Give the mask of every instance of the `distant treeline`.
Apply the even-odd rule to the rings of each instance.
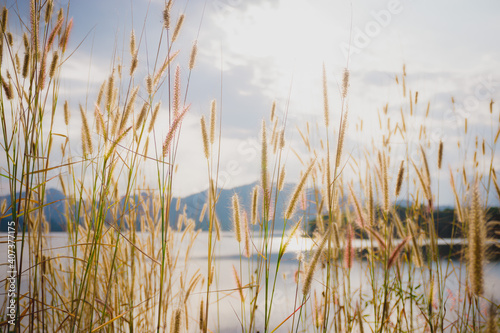
[[[418,209],[413,207],[409,208],[402,206],[396,206],[394,210],[403,223],[410,216],[418,225],[422,230],[427,231],[428,225],[427,221],[434,220],[436,230],[439,238],[462,238],[466,237],[467,221],[463,222],[458,221],[454,209],[450,208],[446,208],[433,212],[432,218],[424,207]],[[500,239],[500,207],[491,207],[487,209],[485,216],[485,223],[487,224],[488,238]],[[368,233],[362,230],[356,222],[352,224],[356,231],[356,238],[368,239]],[[313,234],[316,230],[316,220],[314,219],[309,221],[308,234]],[[382,218],[382,211],[378,208],[375,213],[376,220]],[[396,237],[398,232],[395,227],[393,232]],[[390,214],[389,219],[393,219],[396,217]],[[329,218],[325,215],[323,217],[325,221]]]

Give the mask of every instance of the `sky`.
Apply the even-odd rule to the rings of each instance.
[[[291,183],[303,168],[289,147],[302,154],[307,154],[295,126],[304,131],[307,120],[313,132],[318,122],[323,131],[322,65],[327,69],[332,134],[338,126],[341,106],[340,89],[344,67],[350,71],[349,106],[349,125],[345,151],[362,161],[365,149],[378,130],[378,112],[389,102],[389,116],[399,118],[401,103],[408,101],[395,81],[405,64],[407,89],[419,92],[419,102],[415,107],[415,122],[408,124],[417,130],[424,121],[435,137],[429,149],[431,160],[435,160],[436,143],[443,139],[448,166],[455,167],[470,156],[465,155],[466,147],[456,148],[456,142],[463,132],[463,122],[467,118],[469,129],[466,140],[470,151],[476,134],[484,134],[489,141],[496,132],[498,120],[489,115],[489,102],[500,98],[500,44],[498,40],[500,5],[497,1],[437,1],[387,0],[365,1],[289,0],[257,1],[229,0],[176,0],[172,10],[173,23],[182,12],[186,17],[179,39],[173,48],[181,50],[175,64],[181,67],[183,92],[187,85],[189,51],[194,40],[198,42],[198,54],[196,66],[190,77],[186,101],[192,105],[182,125],[177,161],[179,167],[174,184],[174,195],[183,196],[205,190],[208,184],[199,124],[200,116],[209,114],[211,100],[215,99],[222,116],[221,175],[225,189],[257,181],[260,170],[259,140],[262,118],[269,124],[270,107],[275,100],[279,118],[288,110],[286,137],[287,174]],[[108,78],[115,64],[122,60],[126,67],[129,62],[128,43],[130,31],[134,29],[139,41],[139,67],[134,84],[145,85],[142,79],[152,70],[158,43],[161,38],[163,1],[156,0],[71,1],[69,9],[74,25],[68,48],[72,54],[63,66],[60,95],[70,103],[73,113],[69,135],[77,143],[80,135],[78,104],[90,109],[101,84]],[[168,130],[168,110],[164,106],[156,128],[155,134],[160,143]],[[4,4],[24,19],[28,19],[27,1],[8,1]],[[444,172],[433,174],[433,184],[448,185],[447,165]],[[443,189],[440,198],[444,204],[451,204],[453,199],[449,191]],[[401,142],[394,141],[395,156],[404,155]],[[431,106],[428,120],[422,118],[429,101]],[[56,0],[56,5],[67,9],[67,0]],[[167,99],[167,90],[159,91],[159,98]],[[81,148],[74,144],[73,153],[81,155]],[[155,175],[153,165],[143,173]],[[364,131],[355,131],[362,119]],[[493,165],[500,165],[497,151]],[[4,193],[7,184],[2,180],[0,187]],[[396,171],[399,163],[393,162],[391,166]],[[453,96],[455,100],[455,112],[451,101]]]

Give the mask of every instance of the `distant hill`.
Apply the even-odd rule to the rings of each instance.
[[[250,184],[228,189],[218,189],[219,199],[215,210],[223,231],[232,231],[232,205],[231,198],[235,192],[239,195],[241,208],[245,210],[250,216],[252,188],[259,183],[255,182]],[[178,218],[185,208],[187,217],[193,219],[196,223],[195,229],[208,230],[208,214],[205,214],[203,221],[199,222],[200,213],[207,199],[207,190],[181,198],[180,210],[175,211],[176,199],[173,199],[169,217],[169,223],[176,230]],[[59,191],[55,189],[47,189],[45,195],[45,202],[49,204],[43,209],[51,230],[55,232],[66,230],[67,226],[64,216],[64,211],[67,198]],[[459,229],[453,226],[455,218],[453,207],[441,207],[440,211],[433,212],[439,237],[447,238],[452,237],[463,237]],[[283,214],[295,185],[291,184],[285,184],[284,189],[280,192],[276,206],[275,230],[283,230],[284,226]],[[306,199],[308,203],[307,212],[301,211],[299,203],[296,216],[304,216],[309,225],[309,232],[313,231],[315,227],[316,211],[314,193],[309,188]],[[500,211],[498,207],[488,209],[487,220],[500,221]],[[406,200],[394,203],[399,216],[404,220],[406,209]],[[500,232],[500,223],[490,227],[489,235],[498,239]],[[11,216],[1,219],[0,232],[7,232],[7,222],[11,220]],[[137,203],[141,200],[149,201],[148,194],[143,193],[132,198]],[[11,204],[9,196],[0,197],[0,203],[6,200],[8,208]],[[119,204],[120,211],[124,210],[126,198],[122,197]],[[108,223],[114,223],[112,215],[108,213],[106,219]],[[145,214],[145,208],[139,207],[138,215]],[[136,222],[136,226],[140,228],[140,216]],[[262,203],[262,195],[259,194],[259,207]],[[153,210],[150,203],[148,208],[150,215]],[[23,221],[22,217],[19,227],[22,227]],[[417,221],[420,225],[423,221]],[[273,194],[273,203],[275,198]],[[10,209],[7,214],[11,213]]]
[[[257,183],[255,182],[250,184],[237,187],[230,189],[219,189],[219,197],[216,209],[216,213],[221,224],[221,229],[224,231],[232,230],[232,204],[231,200],[234,193],[239,195],[241,208],[246,210],[250,215],[252,189]],[[186,197],[181,199],[181,203],[179,211],[175,211],[176,199],[173,199],[172,206],[170,211],[169,220],[171,226],[176,228],[178,217],[183,211],[185,206],[187,217],[196,221],[196,229],[208,230],[208,214],[206,214],[202,222],[198,222],[203,207],[207,199],[207,191],[203,191]],[[66,198],[63,193],[55,189],[48,189],[46,192],[45,202],[50,204],[43,208],[46,218],[49,223],[51,231],[66,231],[66,222],[64,216],[64,211]],[[280,192],[276,208],[275,230],[282,230],[284,226],[283,214],[295,185],[293,184],[285,184],[283,191]],[[0,232],[7,232],[7,222],[11,220],[11,215],[0,220]],[[144,193],[133,198],[135,202],[142,200],[148,201],[148,195]],[[10,196],[0,197],[0,202],[6,200],[8,208],[11,204]],[[125,205],[125,196],[120,201],[120,211]],[[307,198],[308,202],[314,202],[312,194],[308,193]],[[108,223],[112,223],[112,217],[109,212],[106,219]],[[139,208],[139,215],[145,213],[143,208]],[[259,200],[259,204],[263,203],[261,194]],[[19,227],[22,227],[23,220],[22,217]],[[135,225],[140,226],[139,218]],[[6,214],[12,214],[10,208]],[[315,208],[310,205],[309,209]],[[301,214],[300,209],[297,214]],[[272,200],[275,200],[274,194]]]

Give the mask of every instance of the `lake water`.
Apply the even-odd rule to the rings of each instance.
[[[271,322],[272,327],[276,326],[292,313],[300,302],[295,300],[297,285],[294,280],[298,265],[297,257],[303,254],[312,247],[312,240],[305,238],[295,238],[290,244],[280,266],[273,303]],[[256,269],[256,256],[252,262],[244,257],[240,261],[240,248],[234,237],[233,233],[223,231],[221,240],[216,247],[216,271],[220,273],[216,277],[216,283],[212,286],[212,290],[227,290],[237,287],[232,273],[234,265],[243,278],[243,285],[249,283],[248,273]],[[212,303],[210,315],[209,327],[219,327],[222,332],[232,332],[240,327],[239,318],[241,313],[239,293],[223,291],[217,294],[220,299],[217,306]],[[467,276],[466,265],[457,261],[441,260],[441,266],[444,270],[448,266],[445,295],[452,299],[459,289],[463,290]],[[193,247],[188,262],[188,272],[193,273],[199,269],[203,276],[207,276],[207,257],[208,233],[202,232],[198,236]],[[500,262],[490,262],[485,265],[485,295],[494,299],[498,302],[500,298]],[[365,290],[369,285],[367,272],[368,262],[361,260],[355,260],[350,275],[350,283],[353,291]],[[67,235],[63,233],[50,233],[47,237],[48,248],[56,250],[46,251],[52,257],[59,255],[70,255],[68,248],[60,248],[67,245]],[[2,283],[0,287],[4,288],[6,272],[7,253],[6,234],[2,232],[0,242],[0,255],[4,257],[0,258],[0,279]],[[281,239],[277,236],[271,240],[272,254],[271,258],[272,262],[270,272],[274,272],[277,255]],[[257,328],[262,327],[264,306],[262,300],[257,311]],[[192,297],[191,306],[195,314],[199,309],[199,301],[201,294],[195,293]],[[322,290],[321,281],[322,277],[318,270],[312,289]],[[354,240],[354,247],[362,247],[369,246],[369,242],[365,240]],[[184,259],[181,254],[179,269],[184,269]],[[25,276],[21,293],[26,291],[27,281]],[[215,292],[211,297],[212,302],[218,298]],[[449,244],[451,240],[439,240],[443,244]],[[5,294],[0,294],[0,302],[4,302]],[[259,238],[254,238],[254,244],[258,246]],[[298,288],[298,293],[301,297],[301,283]],[[382,279],[381,268],[377,278]],[[415,279],[426,280],[421,276],[416,276]],[[23,266],[28,268],[28,262],[24,261]],[[283,331],[288,327],[285,323]],[[404,272],[408,267],[402,267]],[[141,237],[147,237],[144,233]],[[217,307],[219,312],[217,316]]]

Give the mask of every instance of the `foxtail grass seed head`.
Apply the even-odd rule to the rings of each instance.
[[[396,262],[399,255],[408,241],[411,237],[412,236],[407,236],[407,237],[403,239],[393,251],[389,257],[387,264],[387,267],[388,269],[392,267]]]
[[[26,79],[28,77],[29,69],[30,54],[29,52],[25,52],[24,57],[23,65],[22,70],[22,77]]]
[[[311,286],[315,270],[321,254],[325,245],[327,241],[330,236],[331,228],[329,228],[318,245],[318,247],[316,251],[313,256],[312,260],[308,266],[305,279],[304,282],[302,291],[304,296],[308,295],[310,291]]]
[[[196,40],[193,44],[190,55],[189,68],[191,70],[193,70],[195,66],[197,53],[197,42]]]
[[[69,107],[67,99],[64,103],[64,121],[66,126],[70,125],[69,124],[70,114]]]
[[[22,68],[20,62],[19,54],[17,52],[15,55],[15,64],[16,72],[19,74],[21,74]]]
[[[203,222],[207,209],[208,206],[206,202],[205,204],[204,204],[199,217],[199,221],[200,223]]]
[[[384,211],[386,214],[389,212],[390,202],[389,196],[388,175],[387,159],[384,152],[384,154],[382,154],[381,167],[382,175],[381,173],[382,178],[383,196],[383,207]]]
[[[49,23],[50,20],[52,16],[53,12],[53,2],[52,0],[48,0],[46,4],[45,15],[44,20],[45,18],[45,23]]]
[[[163,22],[164,28],[168,30],[170,27],[170,10],[172,1],[169,1],[165,6],[163,12]]]
[[[442,165],[443,149],[443,143],[441,140],[439,144],[438,157],[438,169],[441,169]]]
[[[500,332],[497,317],[498,306],[497,304],[496,306],[494,302],[491,302],[489,308],[488,315],[486,323],[486,326],[485,333],[496,333]]]
[[[340,164],[343,148],[344,140],[346,133],[347,129],[348,109],[346,108],[345,112],[342,116],[342,121],[338,137],[337,149],[336,154],[336,159],[335,166],[337,169],[340,165]]]
[[[109,78],[107,83],[106,98],[105,102],[106,104],[106,108],[109,110],[111,107],[113,101],[114,83],[114,77],[113,73],[112,73]]]
[[[155,122],[161,106],[161,102],[157,102],[155,105],[154,109],[150,122],[148,130],[148,134],[149,133],[153,130]]]
[[[345,99],[347,95],[349,86],[349,78],[350,74],[348,69],[346,68],[345,67],[343,75],[342,88],[342,95],[343,99]]]
[[[59,32],[61,29],[64,22],[64,20],[63,19],[59,19],[56,24],[49,35],[49,36],[46,43],[45,50],[47,51],[51,49],[56,36],[60,33]]]
[[[181,95],[180,71],[180,67],[179,64],[176,68],[175,75],[174,84],[173,105],[174,117],[176,117],[180,111]]]
[[[30,50],[30,44],[28,36],[26,32],[23,35],[23,40],[25,51],[25,52],[29,52]]]
[[[214,145],[215,139],[216,119],[216,101],[215,99],[211,101],[210,121],[210,143]]]
[[[353,201],[357,218],[356,220],[361,228],[361,229],[365,229],[366,225],[363,211],[362,210],[361,205],[358,200],[351,185],[349,185],[349,188],[352,201]]]
[[[12,84],[10,80],[8,82],[4,79],[2,79],[2,84],[5,94],[5,98],[6,96],[7,100],[12,100],[13,98],[13,88]]]
[[[296,205],[300,195],[304,187],[308,177],[312,170],[313,169],[315,160],[313,160],[309,166],[306,172],[303,174],[292,195],[287,208],[284,215],[285,219],[290,219],[292,216],[295,210]]]
[[[31,32],[31,36],[33,48],[35,53],[38,52],[39,48],[38,27],[39,25],[37,12],[36,5],[36,1],[30,1],[30,18]]]
[[[276,109],[276,103],[274,100],[272,106],[271,110],[270,121],[273,122],[274,122],[275,115]]]
[[[138,86],[133,89],[125,109],[125,111],[122,116],[121,119],[119,128],[119,132],[122,132],[126,125],[129,117],[132,112],[133,112],[135,104],[135,101],[139,90]]]
[[[208,159],[209,159],[210,153],[210,149],[209,144],[207,131],[205,118],[203,115],[200,120],[201,126],[202,135],[203,143],[205,158]]]
[[[399,194],[402,186],[404,175],[404,161],[401,161],[400,168],[399,168],[397,180],[395,194],[396,198]]]
[[[253,225],[257,224],[258,216],[258,195],[259,191],[258,190],[258,186],[255,186],[253,189],[252,195],[251,214],[251,224]]]
[[[281,191],[283,190],[285,177],[286,174],[285,165],[283,165],[280,172],[278,184],[278,190]]]
[[[285,145],[285,131],[283,128],[280,132],[279,142],[279,146],[280,150],[284,149]]]
[[[472,292],[476,295],[482,295],[484,291],[484,275],[483,270],[485,251],[485,247],[484,243],[486,238],[485,222],[481,206],[480,196],[478,183],[476,182],[473,193],[472,204],[470,215],[468,237],[468,261],[469,259],[468,267]]]
[[[133,57],[135,55],[137,51],[136,48],[136,38],[134,30],[131,31],[130,40],[130,53]]]
[[[179,114],[179,116],[175,118],[170,127],[165,140],[163,144],[162,151],[162,156],[165,157],[169,153],[171,144],[173,140],[176,131],[180,125],[185,115],[189,109],[189,106],[185,108],[183,112]]]
[[[132,56],[131,62],[129,75],[132,76],[135,72],[137,68],[138,62],[138,54],[136,53],[135,52]]]
[[[149,96],[153,94],[153,80],[151,76],[152,75],[148,75],[145,80],[146,80],[146,88]]]
[[[13,47],[13,37],[11,32],[7,32],[6,34],[7,40],[8,45],[11,47]]]
[[[58,64],[59,55],[57,51],[53,53],[53,55],[50,67],[49,73],[49,77],[52,78],[53,78]]]
[[[353,241],[354,237],[354,232],[351,224],[348,224],[346,232],[346,241],[344,249],[344,266],[349,269],[351,269],[354,255]]]
[[[63,53],[65,52],[69,38],[69,36],[72,30],[73,24],[73,19],[71,18],[67,25],[65,30],[60,40],[59,45]]]
[[[424,163],[424,168],[426,177],[427,185],[430,189],[431,178],[430,175],[430,171],[425,152],[422,146],[420,146],[420,151],[423,163]]]
[[[326,69],[324,63],[323,64],[323,91],[324,111],[324,117],[325,127],[329,127],[329,112],[328,93],[327,80]]]
[[[39,72],[38,81],[39,89],[42,90],[45,88],[46,75],[47,59],[47,49],[46,49],[42,56],[41,63],[39,68]]]
[[[181,329],[182,321],[181,322],[182,312],[180,308],[176,310],[175,311],[173,315],[173,319],[171,333],[180,333]]]
[[[267,155],[267,140],[266,125],[265,120],[262,121],[261,140],[261,184],[263,189],[264,197],[266,197],[267,196],[268,186]]]
[[[1,28],[1,33],[5,33],[6,31],[8,19],[8,9],[4,6],[2,10]]]
[[[146,117],[148,109],[149,109],[149,104],[148,102],[144,102],[143,107],[142,105],[141,111],[139,115],[135,124],[135,130],[137,130],[140,128]]]
[[[237,194],[235,193],[232,198],[233,221],[233,225],[235,233],[236,240],[240,243],[242,239],[241,234],[241,215],[240,211],[239,198]]]
[[[185,16],[184,14],[181,14],[179,18],[175,27],[174,32],[172,38],[172,43],[177,39],[183,24]]]
[[[232,267],[233,271],[233,275],[237,286],[238,291],[240,296],[241,302],[244,302],[244,297],[242,285],[241,281],[239,277],[236,269],[234,265]]]
[[[63,19],[64,17],[64,13],[63,8],[60,8],[57,13],[57,20]],[[61,34],[61,31],[58,33]]]
[[[292,228],[290,233],[287,239],[283,245],[280,250],[280,256],[283,256],[285,253],[291,241],[295,236],[299,230],[302,222],[302,217]]]
[[[107,138],[106,128],[105,126],[104,117],[98,106],[96,106],[94,111],[96,122],[96,128],[97,134],[102,135],[106,140]]]
[[[86,114],[81,104],[80,107],[80,111],[82,119],[82,150],[85,157],[88,154],[92,155],[93,153],[93,148],[91,138],[90,131],[87,119]]]
[[[204,317],[205,311],[204,302],[203,297],[200,303],[199,320],[199,329],[202,330],[204,329]]]
[[[242,236],[244,239],[244,254],[246,258],[250,258],[251,254],[250,233],[247,213],[244,209],[241,217],[243,222],[242,227]]]

